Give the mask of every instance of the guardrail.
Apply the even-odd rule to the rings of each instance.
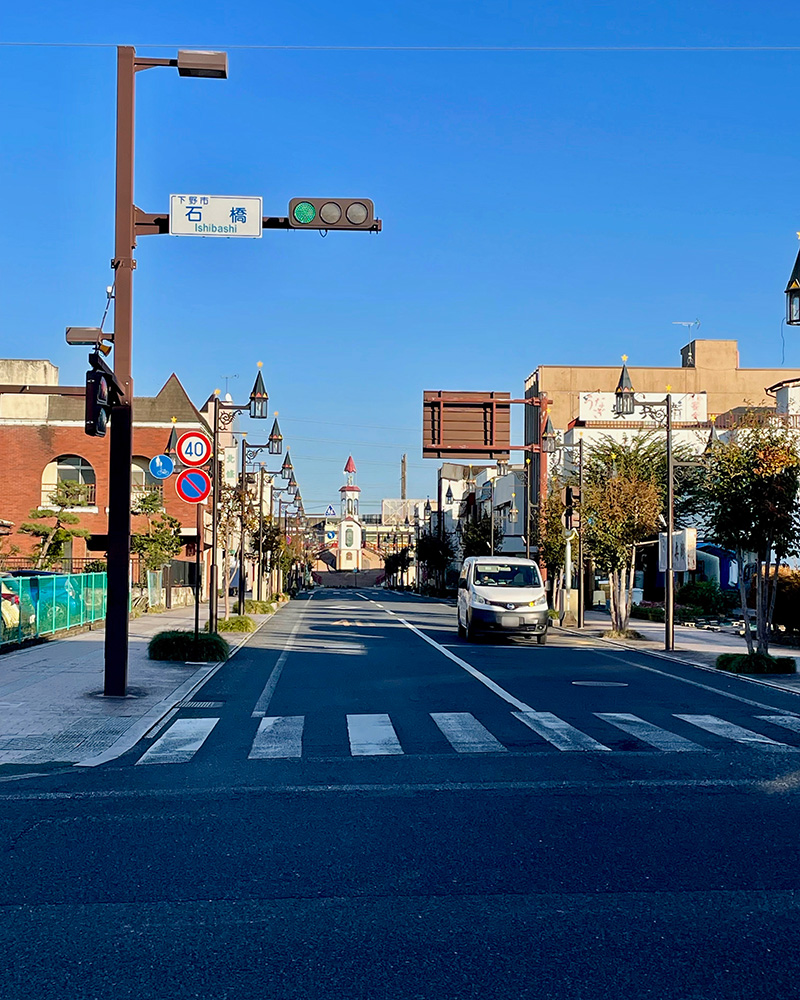
[[[39,576],[0,577],[0,646],[46,635],[105,619],[107,578],[105,573],[84,573],[80,574],[55,574]]]

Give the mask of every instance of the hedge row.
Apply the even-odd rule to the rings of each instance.
[[[718,656],[716,662],[717,669],[735,673],[750,674],[790,674],[796,672],[796,663],[793,657],[774,657],[756,652],[751,655],[726,653]]]
[[[148,654],[150,659],[162,661],[177,661],[216,662],[226,660],[230,653],[230,646],[224,638],[216,633],[200,633],[195,640],[194,630],[170,630],[154,634],[148,645]]]

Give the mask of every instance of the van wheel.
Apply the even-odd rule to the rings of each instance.
[[[458,625],[457,629],[459,638],[466,638],[466,631],[461,622],[460,611],[457,611],[457,619]]]
[[[545,645],[547,641],[547,633],[546,631],[538,636],[537,637],[537,641],[539,645]]]
[[[469,618],[467,618],[466,626],[465,624],[464,629],[464,637],[467,642],[476,642],[476,631]]]

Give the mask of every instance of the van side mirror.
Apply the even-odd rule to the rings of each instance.
[[[468,584],[466,578],[459,578],[458,585],[458,590],[464,590],[468,589]]]

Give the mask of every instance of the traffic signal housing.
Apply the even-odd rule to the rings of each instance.
[[[351,199],[335,198],[294,198],[289,202],[288,221],[291,228],[327,230],[336,229],[376,231],[381,230],[381,220],[375,219],[374,204],[370,199],[364,198]]]
[[[113,372],[103,360],[98,352],[94,351],[89,356],[90,369],[86,374],[85,405],[85,434],[99,438],[105,436],[112,408],[121,399],[121,391]]]

